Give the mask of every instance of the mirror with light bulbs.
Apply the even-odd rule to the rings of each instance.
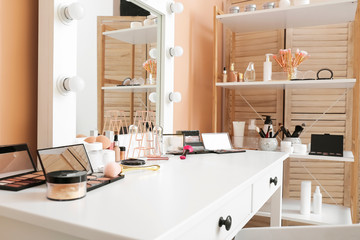
[[[161,36],[161,21],[157,21],[157,15],[135,6],[135,11],[142,12],[144,16],[120,16],[120,12],[122,0],[77,0],[83,6],[85,13],[83,18],[77,22],[77,75],[85,80],[84,90],[77,92],[76,129],[77,134],[89,135],[90,130],[96,129],[101,133],[107,130],[105,124],[108,118],[112,116],[114,111],[118,111],[119,116],[126,116],[126,123],[131,124],[134,120],[136,111],[152,111],[160,114],[160,108],[157,107],[159,94],[151,95],[156,97],[149,98],[151,93],[156,93],[160,88],[161,81],[160,76],[155,73],[160,71],[160,55],[158,51],[158,36]],[[76,15],[69,8],[70,18],[76,18],[71,15]],[[125,2],[126,5],[134,3]]]

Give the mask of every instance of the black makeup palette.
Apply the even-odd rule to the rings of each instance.
[[[45,183],[45,179],[44,175],[42,171],[37,171],[34,163],[32,159],[27,144],[20,144],[19,145],[1,146],[0,149],[0,189],[3,190],[18,191]]]
[[[94,173],[91,163],[88,157],[87,153],[83,144],[78,144],[74,145],[71,145],[52,148],[43,149],[39,149],[38,152],[39,159],[45,176],[50,172],[68,170],[87,171],[87,191],[93,190],[97,188],[119,180],[125,177],[124,175],[120,175],[113,178],[106,177],[101,173]]]

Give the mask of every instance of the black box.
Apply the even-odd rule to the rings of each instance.
[[[310,155],[319,155],[332,156],[343,157],[343,135],[338,135],[322,134],[324,135],[316,134],[312,134],[311,137],[311,150],[309,154]]]

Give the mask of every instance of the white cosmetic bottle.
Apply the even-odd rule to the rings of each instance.
[[[272,62],[270,60],[270,56],[271,58],[272,54],[265,54],[266,58],[265,62],[263,64],[263,81],[270,81],[272,77]]]
[[[313,210],[314,214],[321,214],[322,204],[322,194],[321,194],[319,186],[316,186],[316,189],[313,195]]]

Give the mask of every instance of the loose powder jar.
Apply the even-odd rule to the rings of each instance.
[[[79,199],[85,196],[87,191],[86,185],[87,175],[87,171],[62,170],[64,171],[57,171],[51,172],[46,175],[47,185],[47,198],[51,200],[64,201]]]

